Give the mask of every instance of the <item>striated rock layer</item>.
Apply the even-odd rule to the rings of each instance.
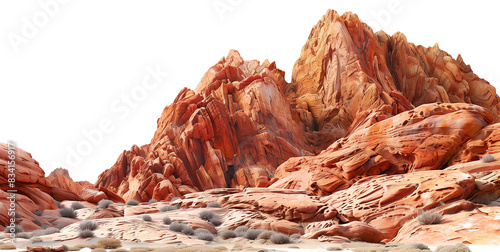
[[[456,170],[469,173],[476,178],[476,188],[468,199],[474,202],[483,204],[500,206],[500,130],[500,123],[496,123],[483,128],[475,136],[462,146],[448,162],[447,170]]]
[[[7,163],[11,160],[8,150],[8,145],[0,142],[0,226],[4,227],[10,224],[10,216],[8,216],[10,205],[10,191],[8,194],[7,190],[17,190],[14,193],[16,198],[15,203],[15,211],[22,217],[17,220],[22,221],[21,225],[28,228],[26,230],[40,228],[32,222],[33,218],[37,218],[33,211],[48,209],[58,209],[55,200],[61,201],[66,200],[82,200],[77,194],[63,188],[58,188],[53,185],[45,178],[45,174],[36,160],[32,158],[31,154],[19,148],[15,148],[15,180],[14,187],[9,187],[8,179],[11,172]]]
[[[317,195],[327,195],[339,190],[345,189],[361,178],[382,174],[398,174],[417,171],[441,169],[462,144],[474,136],[480,130],[495,119],[486,109],[475,105],[461,104],[441,104],[436,103],[423,105],[374,124],[366,128],[357,130],[347,137],[338,140],[327,149],[317,156],[292,158],[283,164],[277,169],[276,175],[277,181],[271,187],[308,190]]]
[[[405,223],[393,241],[407,243],[420,242],[425,241],[426,244],[436,246],[446,244],[453,244],[460,243],[482,245],[500,244],[500,238],[498,235],[500,223],[500,207],[496,206],[494,207],[480,207],[471,211],[463,211],[456,213],[445,215],[442,221],[444,224],[422,226],[415,220],[411,220]]]
[[[422,171],[405,174],[388,176],[382,175],[363,178],[348,189],[337,192],[327,197],[324,197],[320,200],[338,211],[340,220],[345,222],[362,221],[381,231],[388,240],[394,238],[403,224],[417,216],[419,211],[431,209],[444,204],[450,203],[467,198],[475,187],[474,177],[466,173],[455,171]]]
[[[56,187],[65,189],[74,193],[78,195],[80,195],[83,188],[93,186],[93,184],[87,181],[79,181],[77,182],[73,181],[69,174],[68,170],[67,170],[63,168],[58,168],[54,170],[46,177],[46,179],[51,182],[50,183]]]
[[[286,94],[288,98],[300,114],[311,114],[311,117],[300,117],[302,123],[307,126],[305,130],[322,132],[326,135],[335,134],[340,131],[341,136],[347,132],[359,112],[374,110],[386,105],[389,113],[393,115],[413,108],[412,104],[398,91],[397,84],[388,67],[388,63],[384,51],[379,42],[377,37],[368,26],[358,19],[357,14],[347,13],[341,16],[334,11],[329,10],[312,30],[306,43],[302,49],[300,56],[293,67],[292,82],[286,86]]]
[[[125,198],[146,201],[152,198],[159,200],[201,190],[226,187],[266,187],[273,176],[276,167],[291,157],[313,154],[314,150],[307,137],[295,121],[288,102],[283,93],[283,89],[286,84],[283,72],[276,68],[275,64],[265,61],[262,65],[257,61],[244,61],[236,51],[231,51],[228,56],[222,59],[206,72],[195,92],[186,88],[181,91],[172,105],[166,107],[158,121],[158,128],[150,144],[141,147],[133,146],[131,150],[122,153],[113,167],[100,175],[95,185],[114,189]]]
[[[437,102],[450,103],[470,103],[479,105],[490,110],[498,122],[499,118],[500,100],[493,86],[473,73],[470,66],[466,65],[459,54],[456,60],[436,46],[427,48],[409,43],[403,34],[399,33],[389,36],[382,31],[375,33],[354,14],[348,12],[341,16],[330,9],[312,30],[293,69],[292,82],[286,86],[286,96],[302,116],[310,113],[311,117],[301,116],[301,121],[309,129],[334,134],[338,131],[348,132],[352,123],[360,113],[385,107],[384,111],[394,115],[423,104]]]

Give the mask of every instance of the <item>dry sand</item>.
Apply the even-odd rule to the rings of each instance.
[[[181,243],[168,245],[156,243],[144,243],[122,242],[121,251],[127,250],[137,252],[199,252],[225,252],[223,251],[258,252],[287,251],[294,252],[315,252],[338,251],[366,252],[379,251],[385,251],[389,252],[396,251],[414,252],[435,251],[437,247],[430,247],[430,250],[420,250],[410,245],[389,243],[390,244],[375,244],[358,242],[344,243],[337,243],[321,242],[317,240],[300,239],[291,241],[293,243],[279,245],[270,243],[264,240],[249,240],[242,238],[235,238],[231,239],[214,241],[206,245],[187,246]],[[69,247],[76,247],[84,245],[89,245],[97,243],[98,238],[90,239],[76,239],[62,242],[52,241],[35,242],[27,240],[16,243],[17,251],[25,251],[26,247],[31,246],[50,246],[63,244]],[[470,245],[471,252],[495,252],[500,251],[500,246]],[[86,252],[92,252],[91,248],[84,248],[79,251]],[[108,252],[118,252],[121,250],[114,250],[108,249]],[[1,251],[15,251],[13,250],[0,250]]]

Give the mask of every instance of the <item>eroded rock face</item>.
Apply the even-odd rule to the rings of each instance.
[[[118,195],[114,192],[108,189],[103,187],[97,188],[90,187],[86,187],[81,190],[81,195],[82,199],[88,202],[95,203],[97,203],[102,200],[110,200],[116,203],[125,203],[125,200]]]
[[[362,221],[381,231],[387,239],[393,239],[402,225],[416,216],[420,210],[426,210],[461,199],[466,199],[475,188],[475,179],[471,175],[457,171],[449,171],[437,170],[435,171],[421,171],[400,175],[387,176],[383,175],[367,177],[359,181],[346,190],[339,191],[329,196],[321,198],[321,201],[338,211],[338,218],[343,222]]]
[[[404,224],[393,241],[407,243],[420,242],[425,241],[426,244],[435,246],[445,244],[453,244],[460,243],[480,245],[496,245],[500,244],[500,238],[498,235],[498,228],[500,225],[500,207],[497,206],[493,207],[480,207],[471,211],[462,211],[457,213],[445,215],[442,220],[443,224],[427,225],[421,225],[415,220],[411,220]]]
[[[435,45],[427,48],[409,43],[401,32],[390,36],[382,32],[375,33],[353,13],[341,15],[329,10],[313,29],[294,66],[291,83],[285,82],[283,73],[274,63],[243,60],[237,51],[232,51],[208,70],[195,90],[183,89],[171,105],[166,107],[157,122],[157,129],[150,143],[123,152],[112,167],[101,174],[94,188],[83,189],[86,200],[96,202],[116,194],[117,198],[145,201],[152,199],[168,201],[174,197],[183,197],[169,204],[179,204],[182,209],[205,207],[208,202],[217,201],[225,208],[216,210],[221,216],[223,223],[218,229],[231,229],[240,225],[269,229],[281,228],[286,231],[306,233],[306,237],[328,240],[359,239],[375,242],[394,240],[404,242],[420,239],[435,229],[440,240],[449,235],[442,228],[428,229],[427,234],[410,220],[421,210],[434,209],[448,215],[467,216],[462,212],[481,207],[477,203],[499,205],[500,185],[497,124],[489,125],[499,121],[499,98],[489,83],[475,75],[460,55],[455,59]],[[159,208],[141,205],[124,211],[127,216],[142,213],[155,213]],[[85,212],[92,218],[115,217],[110,211]],[[478,160],[489,152],[496,160],[486,163]],[[466,233],[460,232],[462,240],[466,241]],[[126,234],[127,239],[139,234]],[[395,237],[402,226],[404,232]],[[124,233],[129,226],[122,226]],[[307,227],[296,224],[303,222]],[[170,242],[171,236],[164,238]]]
[[[10,207],[10,199],[11,193],[6,190],[18,190],[14,194],[16,198],[16,212],[22,216],[18,220],[23,222],[20,224],[28,230],[38,226],[31,221],[39,216],[34,215],[35,210],[54,209],[58,208],[54,200],[62,201],[63,200],[82,200],[79,196],[72,192],[62,188],[54,187],[45,177],[45,173],[40,167],[37,161],[27,152],[20,148],[16,148],[15,185],[13,188],[9,187],[8,179],[11,172],[9,171],[8,162],[10,159],[8,156],[8,145],[0,142],[0,225],[2,228],[9,224],[8,210]]]
[[[308,39],[302,50],[299,58],[294,65],[291,83],[287,86],[286,95],[302,114],[309,112],[312,116],[312,121],[307,117],[301,117],[301,121],[309,131],[321,131],[342,136],[350,126],[357,113],[377,109],[385,105],[389,105],[392,115],[408,110],[413,107],[408,100],[399,93],[395,82],[388,68],[383,49],[380,45],[377,37],[368,26],[361,21],[356,15],[349,12],[341,16],[332,9],[325,14],[312,29]]]
[[[74,182],[65,169],[57,169],[47,177],[29,153],[18,148],[16,178],[16,211],[22,216],[16,220],[26,230],[38,229],[43,224],[69,226],[63,233],[52,235],[43,239],[76,239],[79,219],[95,219],[100,225],[96,232],[98,236],[111,236],[128,241],[200,244],[205,242],[166,229],[162,221],[161,206],[178,204],[182,208],[168,213],[174,221],[215,232],[240,226],[276,230],[287,234],[302,233],[303,237],[331,241],[360,240],[370,242],[425,242],[431,245],[447,243],[500,243],[498,236],[500,196],[500,124],[491,124],[499,121],[499,98],[489,83],[475,75],[460,55],[455,59],[435,45],[427,48],[409,43],[401,32],[389,36],[382,31],[375,33],[353,13],[339,14],[329,10],[313,29],[294,66],[291,83],[287,83],[274,62],[244,61],[237,51],[232,51],[206,72],[195,90],[183,89],[172,104],[166,107],[157,122],[157,129],[150,143],[123,152],[112,167],[101,174],[95,186],[87,182]],[[9,194],[6,144],[0,144],[0,226],[8,225]],[[77,210],[78,218],[63,218],[53,200],[85,200],[87,208]],[[413,219],[421,209],[444,214],[443,223],[422,226]],[[162,202],[132,206],[113,204],[101,210],[93,204],[105,199],[123,203],[130,198],[145,202],[152,198]],[[221,218],[221,227],[200,219],[199,214],[213,200],[224,207],[208,209]],[[142,214],[151,214],[154,221],[147,224],[140,218]],[[485,162],[488,154],[494,157]],[[174,197],[183,197],[169,202]]]
[[[379,230],[363,222],[354,221],[347,224],[341,225],[334,225],[330,227],[311,233],[305,235],[301,238],[310,239],[316,239],[322,236],[338,236],[347,238],[350,240],[361,240],[366,242],[375,243],[380,242],[385,239],[384,234]]]
[[[359,113],[372,110],[376,111],[382,107],[387,106],[384,110],[394,115],[420,105],[437,102],[450,103],[470,103],[479,105],[490,110],[499,121],[500,100],[493,86],[473,73],[470,66],[466,65],[460,55],[455,59],[445,52],[439,49],[437,45],[427,48],[407,42],[406,38],[401,32],[390,36],[381,31],[376,34],[354,14],[349,12],[341,15],[330,9],[313,28],[299,58],[293,67],[292,82],[286,86],[286,96],[300,115],[301,123],[308,126],[304,129],[310,132],[314,130],[335,135],[346,133]]]
[[[348,137],[340,139],[319,155],[312,157],[302,157],[292,158],[278,168],[276,174],[277,181],[270,187],[308,190],[317,195],[327,195],[333,192],[347,188],[360,178],[383,174],[399,174],[417,171],[441,169],[460,146],[466,141],[471,138],[482,128],[494,120],[491,114],[485,109],[475,105],[463,104],[439,104],[435,103],[420,106],[351,133]]]
[[[500,153],[500,123],[496,123],[485,127],[475,136],[462,146],[448,162],[450,166],[457,164],[465,163],[473,161],[480,160],[484,156],[489,153],[494,156],[496,156],[496,153]],[[491,161],[497,161],[500,159],[497,157]]]
[[[387,35],[382,31],[377,33],[380,44],[384,51],[388,67],[395,79],[397,89],[415,106],[433,102],[456,103],[472,103],[486,108],[492,112],[498,122],[499,118],[500,100],[494,87],[489,84],[486,80],[480,78],[472,72],[471,67],[465,63],[460,55],[456,59],[452,58],[449,54],[439,48],[437,44],[432,47],[415,46],[414,44],[408,42],[404,34],[398,32],[392,36]]]
[[[145,202],[151,198],[159,200],[210,188],[267,186],[277,166],[291,157],[311,154],[313,148],[309,146],[306,136],[294,120],[289,104],[283,93],[285,82],[283,78],[284,72],[277,69],[274,63],[253,61],[244,61],[236,51],[231,51],[227,57],[222,59],[207,72],[195,91],[183,88],[172,105],[166,107],[158,121],[158,128],[150,144],[140,147],[135,146],[130,150],[123,153],[112,168],[100,175],[96,185],[115,189],[126,199],[135,199]]]
[[[297,222],[307,222],[320,221],[335,218],[337,214],[336,210],[330,208],[324,203],[320,201],[319,197],[309,195],[304,191],[282,189],[260,188],[248,188],[241,192],[224,189],[217,189],[186,195],[186,198],[182,200],[180,206],[184,208],[193,207],[204,207],[210,202],[217,201],[225,208],[229,208],[244,209],[264,213],[285,220]]]
[[[493,206],[500,206],[500,170],[497,168],[500,168],[500,163],[497,162],[496,168],[489,171],[479,172],[475,173],[471,173],[476,179],[476,188],[469,197],[470,201],[482,204]]]
[[[73,181],[69,174],[68,170],[67,170],[63,168],[58,168],[54,170],[45,178],[50,182],[50,183],[56,187],[65,189],[74,193],[77,195],[80,195],[83,188],[90,186],[93,186],[93,184],[87,181],[79,181],[77,182]]]
[[[500,155],[499,140],[500,142],[500,124],[496,123],[483,128],[471,139],[461,146],[461,147],[450,160],[448,164],[447,170],[455,170],[469,173],[476,178],[476,187],[469,198],[471,201],[487,205],[493,205],[500,206]]]
[[[375,33],[353,13],[341,15],[330,9],[313,28],[294,66],[291,84],[284,80],[284,72],[277,68],[274,62],[245,61],[233,50],[207,71],[195,90],[183,89],[171,105],[167,106],[158,120],[158,127],[150,143],[139,147],[134,145],[130,150],[122,153],[113,167],[101,174],[96,185],[114,190],[125,199],[134,199],[142,201],[167,199],[206,189],[229,187],[265,187],[277,180],[274,175],[278,166],[288,160],[276,177],[283,178],[292,170],[298,172],[293,179],[287,178],[275,183],[275,187],[307,189],[318,195],[324,195],[349,186],[358,178],[383,173],[392,174],[416,170],[439,169],[462,143],[487,124],[499,120],[499,98],[488,82],[476,76],[460,56],[454,59],[436,46],[426,48],[409,43],[401,32],[390,36],[382,32]],[[369,128],[374,135],[361,140],[360,132]],[[403,115],[377,127],[371,126],[399,114]],[[464,105],[453,105],[448,103],[478,104],[486,109]],[[465,116],[456,127],[453,122],[462,112]],[[396,128],[390,122],[403,127],[393,133],[387,130]],[[368,146],[367,140],[384,147]],[[304,181],[310,178],[314,181],[304,187]],[[392,144],[397,141],[409,141],[408,144]],[[347,143],[360,146],[344,148]],[[303,168],[302,162],[315,168]],[[441,126],[437,116],[444,118]],[[322,153],[314,158],[304,157]]]

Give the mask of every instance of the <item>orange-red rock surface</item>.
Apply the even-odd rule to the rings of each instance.
[[[189,194],[180,202],[180,206],[184,208],[199,207],[204,207],[210,202],[216,201],[226,208],[235,208],[264,213],[285,220],[297,222],[311,222],[328,220],[336,217],[337,213],[335,209],[330,208],[317,197],[309,195],[304,191],[283,189],[261,188],[248,188],[243,191],[230,190],[226,189],[215,189],[202,192]]]
[[[447,165],[453,165],[461,163],[465,163],[473,161],[479,160],[488,153],[496,156],[497,153],[500,153],[500,123],[496,123],[485,127],[480,131],[473,138],[463,145],[461,147],[450,160]]]
[[[8,179],[11,172],[7,163],[11,160],[8,150],[8,145],[0,142],[0,225],[2,228],[10,223],[8,214],[11,202],[9,198],[10,194],[6,190],[17,190],[12,194],[16,194],[15,207],[15,211],[23,217],[18,221],[22,221],[21,226],[30,227],[37,226],[31,221],[37,217],[33,212],[37,210],[54,209],[58,208],[54,200],[62,201],[63,200],[82,200],[78,195],[66,189],[55,187],[45,177],[45,173],[39,166],[38,162],[32,158],[31,154],[19,148],[15,148],[15,183],[13,188],[9,187]]]
[[[464,142],[473,137],[476,133],[493,120],[492,115],[485,109],[476,105],[462,104],[442,104],[434,103],[420,106],[369,126],[369,127],[357,130],[345,138],[340,139],[317,156],[292,158],[278,168],[276,174],[277,181],[270,187],[308,190],[317,195],[323,196],[339,190],[349,188],[353,183],[361,178],[382,174],[398,174],[417,171],[441,169],[447,161],[460,147]]]
[[[361,240],[367,242],[376,243],[380,242],[385,239],[384,234],[379,230],[363,222],[354,221],[344,225],[335,225],[306,235],[302,238],[309,239],[316,239],[322,236],[338,236],[347,238],[350,240]]]
[[[311,155],[314,149],[309,143],[306,136],[294,119],[288,101],[282,92],[285,84],[283,72],[276,68],[275,64],[267,61],[261,64],[257,61],[244,61],[236,51],[231,51],[228,56],[222,59],[207,72],[200,82],[196,91],[183,88],[172,105],[166,107],[158,121],[158,128],[150,144],[141,147],[133,146],[131,150],[123,152],[113,167],[99,176],[96,186],[115,188],[123,198],[146,201],[152,198],[159,200],[201,190],[214,188],[267,186],[278,165],[294,156]]]
[[[170,198],[201,190],[228,187],[265,187],[288,174],[292,170],[298,170],[300,178],[280,181],[274,187],[309,189],[321,196],[349,186],[359,177],[386,173],[390,174],[418,170],[441,169],[458,148],[484,126],[498,120],[499,97],[488,82],[476,76],[460,56],[454,59],[436,46],[427,48],[409,43],[401,32],[390,36],[382,32],[375,33],[353,13],[341,15],[330,9],[313,29],[294,66],[291,84],[284,81],[284,72],[278,69],[274,63],[243,60],[237,51],[232,51],[207,71],[195,90],[183,89],[171,105],[167,106],[158,120],[158,127],[150,143],[122,153],[114,166],[100,175],[95,185],[113,189],[125,199],[149,200]],[[317,166],[318,173],[304,171],[312,169],[310,165]],[[463,123],[455,125],[456,118],[464,117]],[[382,122],[369,131],[361,132],[376,123]],[[288,160],[282,167],[275,176],[276,168]],[[310,178],[312,182],[304,186],[303,181]],[[354,136],[334,142],[340,138],[354,134]],[[351,146],[344,148],[348,144],[359,144],[358,148]],[[476,104],[481,106],[470,106],[463,103]],[[301,164],[304,160],[316,160]],[[388,118],[392,121],[380,122]]]
[[[102,200],[110,200],[117,203],[125,203],[125,200],[118,195],[113,191],[103,187],[96,188],[92,187],[86,187],[81,190],[80,197],[81,195],[82,199],[88,202],[95,203],[97,203]]]
[[[81,181],[75,182],[70,176],[67,169],[62,168],[57,168],[51,172],[46,178],[50,183],[56,187],[65,189],[74,193],[78,195],[80,195],[83,188],[91,186],[93,186],[93,184],[87,181]]]
[[[357,114],[364,111],[377,110],[382,106],[389,105],[388,109],[393,115],[423,104],[436,102],[473,103],[489,109],[498,119],[500,104],[500,100],[493,86],[473,73],[470,66],[466,65],[460,55],[456,60],[436,46],[427,48],[409,43],[401,32],[390,36],[381,31],[376,34],[354,14],[349,12],[341,16],[330,9],[313,28],[299,58],[294,65],[291,82],[286,88],[288,98],[302,113],[311,112],[313,123],[307,119],[301,121],[305,124],[312,124],[314,129],[334,134],[338,131],[347,131]]]
[[[286,86],[287,96],[296,107],[300,114],[310,113],[313,117],[301,117],[301,122],[305,125],[311,125],[305,129],[309,131],[315,130],[330,134],[341,136],[346,133],[358,112],[378,109],[386,104],[390,113],[395,114],[408,110],[413,107],[410,103],[397,89],[397,84],[388,68],[388,63],[377,37],[355,14],[347,13],[341,16],[330,9],[312,29],[308,39],[302,50],[299,58],[294,65],[291,83]]]
[[[146,213],[156,214],[161,205],[178,204],[184,210],[195,215],[210,202],[217,200],[224,208],[213,210],[221,215],[222,224],[218,229],[196,219],[192,224],[212,230],[232,229],[241,225],[256,228],[272,229],[290,233],[305,233],[304,237],[331,241],[360,240],[372,242],[386,241],[409,242],[427,240],[438,243],[466,242],[500,244],[497,225],[500,190],[500,100],[494,87],[485,80],[477,77],[459,54],[456,59],[437,46],[425,47],[412,44],[399,32],[391,36],[381,31],[375,33],[353,13],[340,15],[330,9],[313,28],[294,66],[290,84],[285,81],[285,73],[274,62],[243,59],[236,50],[232,50],[205,73],[195,90],[182,89],[172,104],[165,107],[157,122],[157,129],[149,143],[123,151],[113,166],[100,175],[95,185],[73,182],[65,170],[57,170],[47,177],[29,154],[21,151],[19,199],[24,210],[21,215],[31,217],[33,209],[55,209],[52,199],[81,199],[94,204],[105,198],[120,203],[133,199],[143,202],[154,199],[161,202],[133,207],[114,205],[109,209],[90,208],[79,210],[79,218],[119,218],[116,230],[126,240],[135,240],[148,241],[152,238],[128,230],[138,222],[130,217]],[[430,210],[445,215],[442,224],[424,226],[412,219],[422,210]],[[153,233],[160,235],[162,242],[169,243],[176,239],[197,243],[182,235],[162,234],[154,227]],[[0,223],[6,223],[7,193],[0,191]],[[6,177],[4,144],[0,155],[3,183]],[[59,235],[65,239],[74,239],[75,233]],[[481,225],[486,226],[479,236],[477,230]],[[46,218],[50,224],[60,220]],[[106,225],[113,226],[113,220],[107,220]],[[51,215],[53,210],[46,210],[44,214]],[[175,197],[182,197],[173,202],[168,202]],[[494,157],[485,161],[487,154]],[[28,219],[26,226],[34,224]]]
[[[497,206],[493,207],[482,207],[469,211],[462,211],[457,213],[447,214],[443,216],[442,224],[430,225],[421,225],[415,220],[411,220],[404,224],[393,241],[398,242],[410,243],[417,242],[425,242],[426,244],[436,246],[446,244],[450,244],[463,243],[467,244],[484,245],[500,244],[500,236],[498,236],[500,224],[500,207]]]
[[[378,32],[377,36],[385,54],[389,68],[395,79],[398,89],[413,105],[418,106],[422,104],[434,102],[457,103],[470,103],[482,106],[490,110],[498,122],[500,110],[499,98],[494,87],[473,73],[471,67],[465,63],[460,55],[455,59],[450,55],[439,48],[437,44],[432,47],[415,46],[414,44],[408,42],[403,34],[398,32],[391,37],[383,32]]]
[[[448,203],[467,198],[475,187],[474,177],[469,174],[456,171],[421,171],[400,175],[387,176],[383,175],[367,177],[359,181],[346,190],[339,191],[320,200],[338,211],[339,219],[344,222],[357,221],[362,221],[381,231],[388,240],[395,237],[399,229],[405,222],[414,218],[420,210],[427,210]]]
[[[448,163],[447,170],[456,170],[472,174],[476,179],[476,187],[469,199],[471,201],[483,204],[500,206],[500,146],[500,124],[496,123],[485,127],[480,131],[471,139],[464,144],[455,154]],[[490,160],[487,160],[487,155],[490,156]]]

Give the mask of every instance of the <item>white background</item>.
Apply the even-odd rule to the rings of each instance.
[[[244,59],[252,59],[276,61],[278,67],[285,71],[289,82],[293,65],[312,28],[329,7],[341,13],[352,11],[376,30],[382,29],[390,34],[401,30],[412,43],[431,46],[436,43],[455,58],[459,53],[478,75],[497,87],[500,83],[498,40],[498,27],[500,19],[495,2],[474,4],[469,1],[267,1],[233,0],[181,1],[119,1],[75,0],[51,6],[48,11],[43,7],[49,0],[36,1],[0,1],[0,74],[2,109],[2,119],[0,123],[0,142],[16,141],[21,148],[31,153],[47,174],[59,165],[67,168],[74,180],[88,180],[94,183],[99,173],[113,165],[120,153],[134,144],[140,145],[149,143],[156,129],[156,122],[164,107],[171,103],[182,87],[195,88],[205,71],[233,48],[238,50]],[[157,68],[169,73],[157,87],[146,92],[143,100],[135,102],[134,107],[126,106],[122,98],[141,88],[143,79],[148,76],[147,67]],[[112,123],[112,131],[104,134],[83,153],[78,154],[82,160],[68,159],[71,153],[88,142],[83,132],[96,132],[102,119]],[[129,113],[119,112],[113,105],[128,109]],[[36,29],[26,34],[30,22]]]

